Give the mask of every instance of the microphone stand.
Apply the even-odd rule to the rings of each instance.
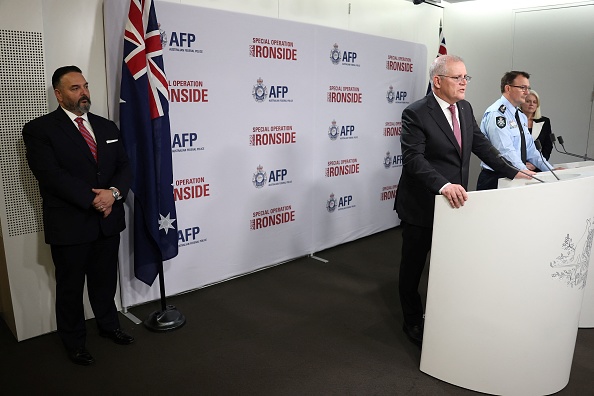
[[[540,154],[542,160],[545,165],[550,172],[554,175],[557,180],[560,180],[558,176],[556,174],[549,166],[542,153],[542,146],[540,141],[539,140],[535,140],[534,142],[537,149]]]
[[[554,146],[556,151],[560,153],[578,158],[579,158],[585,161],[587,160],[594,161],[594,159],[591,158],[584,155],[583,156],[567,152],[564,146],[564,142],[562,136],[559,136],[558,140],[561,145],[562,146],[564,151],[561,151],[557,148],[556,143],[557,139],[553,133],[551,133],[550,136],[552,142]]]
[[[534,176],[529,174],[524,171],[517,168],[510,163],[493,145],[490,149],[492,153],[500,159],[501,159],[504,164],[510,168],[525,175],[542,183],[546,183],[544,181]]]

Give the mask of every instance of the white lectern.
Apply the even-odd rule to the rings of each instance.
[[[590,282],[586,283],[580,316],[579,325],[580,328],[594,328],[594,278],[590,278]],[[563,171],[554,171],[561,180],[565,180],[577,177],[594,176],[594,161],[581,161],[570,163],[556,164],[555,167],[565,168]],[[553,211],[565,212],[567,203],[561,196],[551,200],[547,211],[543,212],[540,217],[543,221],[543,225],[552,227],[555,225],[550,223],[548,214]],[[515,187],[528,184],[533,184],[534,182],[523,179],[511,181],[507,179],[500,179],[499,184],[499,188]],[[556,180],[550,172],[540,173],[538,177],[547,182]],[[594,257],[591,256],[590,260],[594,262]],[[591,264],[590,268],[594,268],[594,264]],[[590,205],[594,205],[593,201]]]
[[[420,370],[432,376],[462,387],[486,393],[508,395],[543,395],[557,392],[568,384],[594,231],[594,177],[576,175],[574,170],[567,169],[565,181],[529,185],[512,188],[469,193],[469,199],[463,208],[453,210],[442,196],[437,196],[425,322],[425,329]],[[564,210],[552,210],[552,202],[562,203]]]

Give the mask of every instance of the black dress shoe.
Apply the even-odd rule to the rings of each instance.
[[[409,325],[405,323],[403,325],[403,330],[411,342],[420,347],[422,346],[423,336],[423,326],[421,325]]]
[[[95,363],[95,360],[85,347],[80,347],[70,351],[68,354],[71,361],[76,364],[81,365],[87,366]]]
[[[134,338],[126,333],[120,329],[114,329],[116,330],[108,331],[100,330],[100,337],[110,338],[114,342],[121,345],[127,345],[132,344],[135,340]]]

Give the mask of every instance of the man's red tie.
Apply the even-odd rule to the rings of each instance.
[[[462,143],[461,132],[459,124],[456,115],[456,108],[455,104],[453,104],[448,107],[452,115],[452,119],[453,131],[460,148],[462,147]]]
[[[85,120],[81,117],[76,117],[75,121],[78,125],[79,131],[80,131],[88,146],[95,160],[96,162],[97,160],[97,146],[95,141],[93,137],[86,127],[85,128],[83,121]]]

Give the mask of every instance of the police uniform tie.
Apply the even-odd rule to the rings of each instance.
[[[520,120],[519,113],[519,109],[517,109],[515,114],[515,118],[517,123],[520,134],[521,142],[521,159],[523,164],[526,164],[527,160],[526,140],[525,137],[524,131]]]
[[[76,123],[77,123],[79,131],[85,140],[95,160],[96,162],[97,160],[97,146],[95,141],[93,137],[89,131],[84,125],[83,123],[84,119],[82,117],[78,117],[74,119]]]
[[[456,115],[456,108],[455,104],[453,104],[448,107],[452,115],[452,121],[453,131],[456,139],[460,148],[462,147],[461,129],[460,128]]]

